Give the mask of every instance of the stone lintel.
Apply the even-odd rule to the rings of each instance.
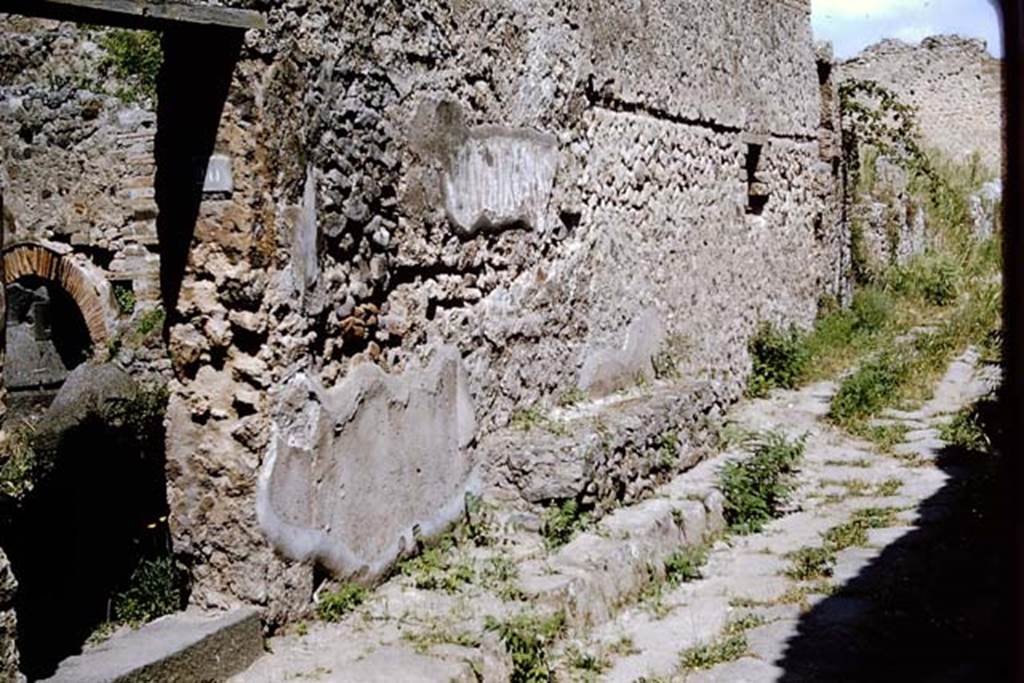
[[[165,29],[177,26],[198,25],[240,30],[266,28],[266,21],[264,15],[251,10],[210,6],[172,0],[7,0],[0,5],[0,10],[12,13],[67,21],[148,29]]]

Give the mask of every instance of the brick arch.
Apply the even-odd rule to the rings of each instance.
[[[62,287],[77,304],[82,314],[94,347],[105,346],[111,337],[113,310],[109,302],[110,291],[105,279],[92,273],[85,267],[75,262],[71,256],[39,243],[19,243],[3,248],[4,286],[8,285],[23,277],[34,276],[50,281]]]

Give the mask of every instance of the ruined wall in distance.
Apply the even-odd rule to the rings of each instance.
[[[1002,62],[989,54],[983,41],[955,36],[937,36],[924,39],[918,46],[888,39],[868,48],[856,57],[842,63],[840,69],[843,79],[874,80],[896,93],[902,101],[917,108],[921,133],[926,147],[938,149],[956,161],[966,161],[974,151],[992,172],[1001,172],[1003,159],[1002,82]]]

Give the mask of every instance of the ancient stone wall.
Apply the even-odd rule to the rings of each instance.
[[[29,286],[48,283],[61,288],[74,298],[90,330],[95,355],[104,359],[111,357],[137,372],[169,374],[171,368],[162,344],[139,333],[137,327],[152,326],[155,310],[160,306],[159,261],[153,181],[155,169],[153,147],[157,119],[148,102],[128,103],[114,95],[123,85],[115,79],[101,80],[98,66],[104,53],[97,43],[102,30],[70,24],[5,16],[0,23],[0,47],[5,67],[0,74],[0,181],[4,194],[5,258],[21,260],[6,283],[22,277],[35,278]],[[33,351],[24,339],[8,339],[30,357]],[[69,369],[52,363],[53,377],[64,377]],[[47,255],[63,268],[60,272],[48,266]],[[26,372],[38,372],[28,357]]]
[[[693,405],[685,418],[709,438],[708,418],[740,394],[750,365],[746,342],[761,320],[810,325],[822,295],[843,296],[849,266],[836,200],[836,153],[821,129],[830,120],[805,2],[506,2],[499,0],[399,3],[310,1],[270,8],[268,30],[248,32],[233,77],[214,148],[217,169],[230,169],[230,183],[200,203],[194,234],[163,236],[188,241],[189,264],[168,321],[174,378],[168,417],[168,491],[175,548],[192,568],[194,603],[214,607],[244,601],[267,607],[271,622],[308,609],[317,564],[337,575],[373,579],[416,544],[459,516],[465,492],[478,490],[494,436],[524,407],[544,411],[568,395],[604,396],[613,392],[686,382]],[[82,231],[139,221],[117,201],[128,159],[115,156],[119,119],[101,105],[93,123],[76,113],[73,145],[22,143],[5,161],[6,172],[79,164],[53,184],[65,194],[23,199],[15,217],[52,239],[62,221],[17,216],[73,216],[76,177],[93,177],[96,207],[113,217],[81,220]],[[31,86],[12,85],[11,121],[32,97]],[[616,460],[615,487],[648,472],[630,473],[630,457]],[[82,106],[85,95],[75,92],[42,112]],[[149,126],[151,114],[135,113],[124,134]],[[119,241],[86,240],[120,258]],[[163,83],[190,78],[171,63]],[[665,355],[671,356],[671,378],[656,371]]]
[[[806,6],[800,3],[569,3],[549,1],[524,5],[492,1],[448,4],[307,3],[302,14],[285,7],[269,11],[270,30],[248,34],[216,145],[235,165],[235,193],[225,204],[204,203],[171,342],[179,379],[172,399],[169,444],[172,520],[181,550],[193,555],[197,602],[215,605],[241,598],[269,605],[279,614],[302,607],[312,591],[312,571],[289,560],[316,561],[340,574],[374,576],[415,540],[456,517],[487,451],[471,445],[506,425],[517,407],[548,406],[575,389],[597,396],[654,379],[652,356],[673,348],[681,378],[706,378],[708,402],[727,402],[738,396],[749,368],[746,341],[760,320],[810,324],[819,298],[839,285],[824,253],[838,244],[825,211],[835,177],[820,148],[821,98]],[[343,532],[348,547],[328,541]]]
[[[856,57],[840,65],[841,79],[874,80],[898,94],[902,101],[917,107],[921,133],[926,147],[938,149],[956,161],[966,161],[974,151],[979,153],[984,164],[993,172],[1001,171],[1003,154],[1002,117],[1002,63],[988,53],[983,41],[952,36],[938,36],[924,39],[918,46],[889,39],[868,48]]]
[[[4,73],[0,86],[0,126],[6,187],[5,206],[13,224],[6,234],[6,243],[49,241],[67,245],[106,272],[108,279],[132,284],[138,301],[155,303],[159,300],[156,211],[153,193],[155,115],[142,104],[127,104],[106,93],[117,89],[94,81],[101,49],[96,44],[97,32],[61,23],[12,17],[4,19],[0,33],[0,49],[7,65],[21,65]]]

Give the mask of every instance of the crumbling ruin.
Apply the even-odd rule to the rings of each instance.
[[[836,73],[829,53],[813,47],[806,0],[751,3],[534,3],[307,3],[272,8],[252,24],[217,28],[172,17],[120,17],[129,25],[164,31],[156,110],[79,86],[97,50],[91,33],[73,24],[6,16],[0,23],[0,49],[14,66],[0,74],[0,134],[7,284],[34,277],[63,288],[78,305],[95,352],[139,376],[167,381],[166,484],[173,551],[191,572],[190,604],[205,608],[257,605],[271,626],[305,614],[324,576],[372,582],[461,516],[468,492],[526,510],[571,498],[596,509],[644,497],[659,480],[702,459],[723,409],[741,395],[750,365],[746,343],[761,321],[808,326],[823,299],[847,300],[852,276],[844,197]],[[512,424],[524,413],[568,424],[568,441]],[[677,434],[679,459],[667,470],[655,461],[659,438]],[[63,2],[47,2],[47,14],[61,16]]]
[[[1003,134],[1002,115],[1003,85],[1002,63],[989,54],[983,41],[952,36],[934,36],[923,40],[918,46],[889,39],[870,47],[856,57],[846,61],[839,67],[844,78],[876,81],[897,92],[903,101],[916,108],[921,135],[926,147],[938,149],[954,160],[965,161],[977,152],[982,163],[997,173],[1002,167]]]

